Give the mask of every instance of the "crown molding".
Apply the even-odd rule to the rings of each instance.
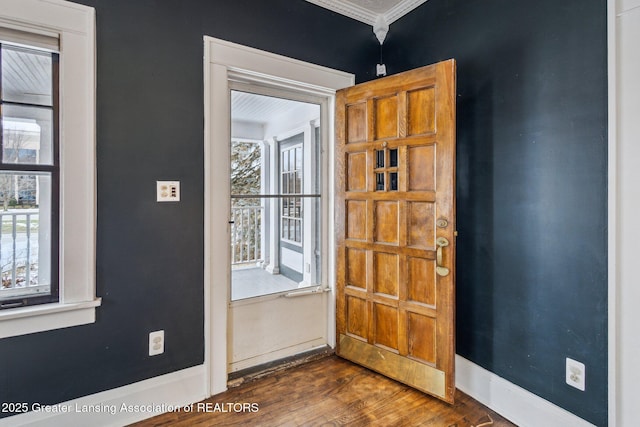
[[[374,26],[381,16],[388,25],[392,23],[427,1],[428,0],[402,0],[383,14],[378,14],[367,9],[352,3],[347,0],[306,0],[306,1],[367,24]]]
[[[389,25],[394,22],[424,3],[429,0],[403,0],[387,11],[384,15],[386,21]]]
[[[309,2],[351,18],[372,26],[374,25],[379,15],[375,13],[347,1],[337,0],[305,0]]]

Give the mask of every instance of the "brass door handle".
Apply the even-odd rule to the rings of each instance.
[[[449,246],[449,240],[443,237],[438,237],[436,240],[437,249],[436,254],[436,273],[440,276],[446,276],[449,274],[450,270],[442,265],[442,248]]]

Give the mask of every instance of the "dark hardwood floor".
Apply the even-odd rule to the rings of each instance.
[[[463,393],[456,390],[454,405],[450,405],[338,357],[331,356],[250,381],[204,401],[194,404],[192,412],[182,411],[161,415],[133,425],[138,427],[159,426],[357,426],[420,426],[465,427],[515,426],[508,421]]]

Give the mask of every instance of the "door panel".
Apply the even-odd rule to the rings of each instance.
[[[455,62],[450,60],[441,63],[359,85],[338,92],[336,106],[336,135],[337,330],[339,355],[452,403],[454,394],[455,192]]]

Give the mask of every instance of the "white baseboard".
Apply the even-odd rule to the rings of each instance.
[[[535,427],[539,426],[552,427],[593,427],[592,424],[532,393],[492,373],[456,354],[456,387],[470,396],[514,423],[521,427]]]
[[[153,378],[129,385],[72,400],[55,405],[50,408],[69,412],[49,413],[42,411],[34,411],[6,418],[0,419],[0,427],[26,426],[33,427],[66,427],[97,426],[118,427],[139,421],[166,412],[174,407],[182,406],[206,399],[205,384],[206,376],[204,364],[180,371]],[[138,409],[132,406],[138,404]]]

